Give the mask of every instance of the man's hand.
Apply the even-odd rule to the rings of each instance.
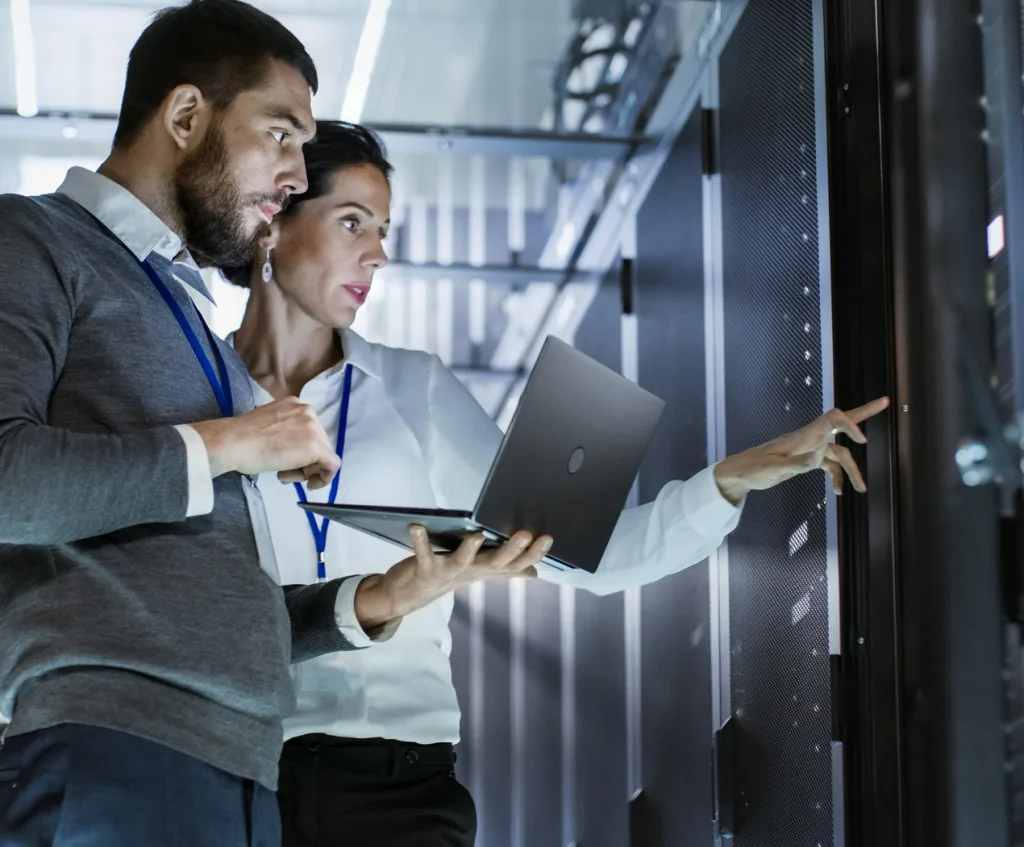
[[[312,408],[292,397],[265,405],[243,415],[198,423],[191,425],[203,439],[208,452],[212,475],[216,477],[232,471],[253,475],[277,470],[279,479],[285,483],[306,481],[310,489],[323,488],[329,484],[340,467],[340,460]]]
[[[365,631],[371,634],[390,621],[411,613],[458,588],[481,580],[536,576],[536,566],[551,548],[552,538],[543,536],[534,541],[529,533],[519,531],[500,547],[481,552],[484,537],[478,533],[465,539],[456,552],[449,554],[435,554],[425,531],[420,527],[413,527],[411,534],[414,555],[394,565],[384,574],[367,577],[360,584],[355,596],[356,614]]]
[[[835,444],[832,439],[841,432],[862,445],[867,440],[858,425],[889,407],[889,399],[884,397],[848,412],[835,409],[825,414],[809,425],[760,446],[726,458],[715,467],[714,475],[723,496],[735,505],[750,491],[769,489],[795,476],[821,468],[830,475],[834,491],[841,495],[846,475],[856,490],[862,493],[866,491],[866,484],[848,448]]]

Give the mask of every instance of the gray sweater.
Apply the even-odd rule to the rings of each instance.
[[[340,582],[281,589],[261,570],[240,476],[231,473],[216,479],[213,514],[186,519],[188,484],[185,444],[173,425],[220,417],[214,394],[174,317],[129,250],[81,206],[61,194],[32,198],[0,195],[0,711],[12,717],[9,733],[19,734],[70,722],[115,729],[163,744],[238,776],[275,788],[283,718],[294,706],[288,663],[349,646],[335,625],[333,609]],[[236,414],[254,408],[246,369],[228,346],[220,345],[231,376]],[[184,288],[172,286],[187,314],[195,315]]]

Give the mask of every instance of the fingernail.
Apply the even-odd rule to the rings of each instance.
[[[551,549],[553,544],[553,540],[549,538],[544,541],[541,546],[541,550],[546,553]]]
[[[516,545],[518,549],[524,549],[529,546],[531,540],[529,536],[522,536],[517,540]]]

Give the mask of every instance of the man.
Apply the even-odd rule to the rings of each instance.
[[[239,360],[205,328],[185,286],[208,297],[196,265],[245,260],[289,195],[307,188],[301,146],[313,136],[310,96],[317,86],[315,67],[299,41],[275,20],[239,0],[194,0],[159,13],[132,49],[114,151],[96,174],[75,168],[57,194],[36,198],[0,196],[0,644],[0,711],[12,718],[0,756],[0,845],[235,847],[280,841],[274,791],[283,717],[292,708],[290,626],[270,547],[260,544],[266,516],[251,477],[270,470],[317,487],[332,479],[339,462],[312,412],[292,398],[254,411],[248,376]],[[298,659],[348,646],[333,619],[334,598],[345,585],[341,581],[287,593],[296,621],[295,648]]]

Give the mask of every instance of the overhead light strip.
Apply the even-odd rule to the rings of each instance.
[[[391,3],[391,0],[371,0],[364,23],[357,49],[352,72],[346,92],[340,120],[356,124],[361,121],[370,81],[376,62]]]
[[[29,9],[29,0],[10,0],[11,19],[14,51],[17,110],[18,114],[24,117],[34,117],[38,112],[34,42]]]

